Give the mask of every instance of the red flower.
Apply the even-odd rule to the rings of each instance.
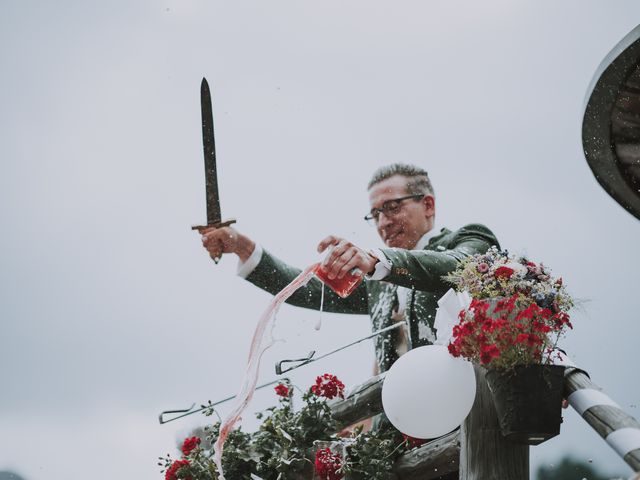
[[[470,335],[474,333],[475,329],[473,325],[469,322],[465,322],[462,326],[461,329],[462,335]]]
[[[541,310],[536,303],[531,303],[526,309],[522,310],[518,313],[516,317],[516,321],[523,319],[527,319],[531,320],[537,314],[541,311]]]
[[[178,480],[178,473],[181,469],[190,467],[190,462],[187,460],[175,460],[165,473],[165,480]],[[191,476],[180,477],[185,480],[191,480]]]
[[[532,324],[533,329],[538,332],[545,333],[547,333],[551,331],[551,327],[544,323],[539,321],[534,321]]]
[[[518,296],[516,293],[507,299],[503,299],[498,301],[494,310],[495,313],[503,311],[506,311],[510,313],[515,309]]]
[[[344,476],[338,472],[342,465],[342,457],[338,454],[333,454],[329,448],[327,448],[316,450],[315,465],[315,470],[321,480],[339,480]]]
[[[555,324],[558,329],[562,328],[562,326],[567,325],[569,328],[573,328],[571,323],[569,319],[570,319],[569,315],[563,312],[562,312],[555,315],[553,315],[553,320]]]
[[[193,436],[195,437],[190,437],[185,439],[181,447],[181,450],[184,456],[188,456],[201,442],[200,438]]]
[[[483,323],[481,328],[483,332],[492,332],[494,327],[493,324],[494,324],[493,320],[489,319],[486,319]]]
[[[502,367],[506,365],[531,362],[535,363],[540,361],[544,349],[550,340],[547,336],[551,333],[560,332],[566,326],[571,327],[568,314],[562,312],[554,313],[551,309],[539,307],[534,301],[523,303],[517,293],[509,298],[499,300],[488,316],[489,303],[481,300],[473,300],[468,310],[462,312],[460,316],[461,322],[453,327],[451,340],[448,346],[448,351],[452,356],[465,358],[486,366]]]
[[[538,345],[543,343],[543,340],[533,333],[528,335],[527,343],[530,347],[534,347]]]
[[[328,399],[331,399],[337,396],[344,398],[344,384],[334,375],[326,373],[325,374],[316,378],[316,382],[311,388],[311,392],[318,396],[324,397]]]
[[[469,309],[475,311],[476,315],[480,312],[485,313],[489,309],[490,305],[488,302],[480,300],[474,298],[471,302],[469,308]]]
[[[480,360],[483,365],[490,363],[492,359],[500,355],[500,351],[494,343],[490,345],[486,345],[481,348],[480,356]]]
[[[284,384],[280,383],[274,389],[277,395],[278,395],[285,398],[289,396],[290,392],[290,388],[288,387]]]
[[[526,265],[528,269],[529,273],[536,275],[541,275],[543,272],[543,268],[542,264],[538,265],[536,263],[532,262],[526,262]]]
[[[538,345],[543,343],[542,339],[541,339],[536,335],[532,333],[530,334],[522,333],[517,336],[516,341],[518,343],[524,344],[525,343],[530,347],[534,347]]]
[[[419,446],[422,445],[428,441],[427,439],[423,439],[415,438],[405,434],[402,434],[403,437],[405,441],[409,444],[409,448],[414,448]]]
[[[509,322],[503,318],[499,318],[493,322],[493,330],[502,330],[507,328],[509,324]]]
[[[495,270],[494,274],[496,278],[501,278],[508,279],[513,275],[514,271],[514,270],[508,267],[504,266],[500,266]]]
[[[546,308],[542,308],[540,311],[540,313],[543,319],[547,320],[548,319],[552,316],[553,312],[550,309]]]

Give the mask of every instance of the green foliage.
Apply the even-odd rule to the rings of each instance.
[[[241,429],[235,429],[230,431],[224,446],[222,461],[226,477],[230,479],[247,480],[251,480],[251,473],[255,472],[256,464],[256,459],[250,447],[252,438],[252,435],[241,431]],[[217,470],[212,460],[213,456],[213,449],[209,450],[202,449],[202,462],[206,467],[207,473],[215,473],[212,479],[217,479]],[[212,446],[219,435],[220,422],[204,428],[207,432],[207,440]],[[194,480],[201,480],[199,477],[194,477]]]
[[[252,473],[264,480],[296,480],[313,477],[316,440],[331,441],[339,440],[335,434],[338,428],[327,403],[327,399],[308,391],[302,395],[303,405],[298,411],[293,408],[291,395],[281,396],[277,404],[256,416],[263,421],[256,433],[246,433],[238,429],[232,430],[225,441],[222,461],[226,478],[236,480],[251,480]],[[350,440],[345,461],[341,473],[348,473],[355,478],[378,480],[386,480],[396,459],[406,446],[398,434],[386,429],[375,432],[364,433],[358,430],[354,439]],[[213,444],[218,437],[220,426],[220,421],[196,430],[192,433],[203,441],[180,460],[174,460],[168,455],[160,458],[159,464],[165,471],[177,462],[190,462],[177,470],[174,465],[175,474],[171,479],[190,478],[194,480],[218,480],[217,469],[213,461]],[[204,410],[205,416],[211,416],[216,412],[212,408]]]
[[[222,461],[225,469],[225,476],[230,479],[239,480],[252,480],[250,475],[256,471],[256,459],[252,456],[251,443],[251,435],[243,432],[239,428],[230,432],[225,443]],[[217,469],[213,461],[213,444],[219,435],[220,421],[204,427],[203,432],[205,436],[202,444],[211,448],[196,447],[185,459],[189,462],[189,466],[178,470],[175,478],[179,479],[206,480],[218,480]],[[174,462],[169,454],[165,457],[160,457],[159,465],[163,467],[162,472],[168,470]]]
[[[398,456],[405,451],[406,444],[402,440],[401,436],[395,431],[388,429],[364,433],[359,428],[353,441],[347,448],[348,457],[345,465],[341,471],[353,478],[358,478],[370,480],[387,480],[394,464]]]
[[[304,405],[297,413],[293,410],[291,396],[280,398],[278,406],[269,408],[266,414],[258,415],[265,418],[259,429],[254,435],[254,447],[261,459],[258,464],[257,475],[267,480],[278,479],[282,480],[295,479],[304,471],[310,471],[312,466],[309,458],[312,453],[314,440],[330,440],[337,426],[331,415],[326,400],[307,391],[303,396]]]
[[[564,457],[560,462],[554,465],[547,466],[543,465],[537,468],[535,480],[581,480],[585,479],[592,480],[610,480],[615,477],[602,474],[592,467],[592,465],[586,462],[579,461],[569,457]],[[622,475],[614,478],[624,478]]]

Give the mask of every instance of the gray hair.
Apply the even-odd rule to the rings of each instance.
[[[397,163],[382,167],[375,171],[367,187],[367,191],[375,185],[393,176],[398,175],[407,177],[406,188],[408,194],[419,194],[435,196],[434,191],[426,170],[416,166],[406,164]]]

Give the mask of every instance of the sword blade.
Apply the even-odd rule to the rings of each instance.
[[[214,130],[212,107],[210,90],[206,78],[203,78],[201,85],[201,105],[202,127],[206,188],[207,224],[212,225],[221,222],[221,213],[218,190]]]

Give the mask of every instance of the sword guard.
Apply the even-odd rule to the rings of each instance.
[[[230,219],[223,222],[222,221],[207,225],[196,225],[191,227],[191,230],[198,230],[199,234],[206,230],[213,229],[217,229],[225,227],[230,225],[236,223],[236,219]]]

